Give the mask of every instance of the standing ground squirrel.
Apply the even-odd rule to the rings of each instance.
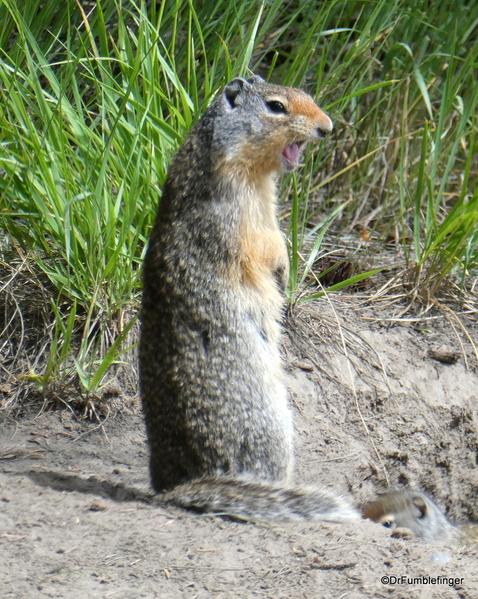
[[[469,546],[478,549],[478,526],[474,524],[468,524],[454,525],[448,520],[437,505],[424,493],[410,489],[401,489],[386,493],[367,505],[363,511],[363,517],[374,521],[392,529],[400,527],[409,529],[419,538],[428,543],[439,542],[456,546]]]
[[[279,343],[283,301],[282,294],[288,275],[288,257],[284,238],[278,226],[276,214],[276,173],[297,168],[304,143],[318,140],[332,130],[332,122],[309,95],[299,90],[265,83],[260,77],[254,76],[247,80],[238,78],[227,84],[192,130],[172,161],[144,263],[144,282],[140,352],[140,387],[150,449],[150,470],[152,485],[169,502],[183,507],[247,518],[313,517],[327,521],[359,517],[347,499],[326,488],[302,489],[290,486],[293,472],[293,427],[281,363]]]

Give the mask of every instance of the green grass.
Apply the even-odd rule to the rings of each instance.
[[[365,2],[331,0],[321,4],[300,0],[284,5],[281,1],[193,2],[138,3],[105,1],[82,9],[72,0],[27,1],[0,0],[0,214],[4,263],[21,250],[48,281],[51,299],[50,353],[26,375],[43,390],[63,379],[75,379],[81,391],[92,394],[102,387],[110,365],[121,358],[123,340],[132,324],[128,315],[139,304],[141,262],[171,155],[221,85],[235,76],[255,72],[280,83],[305,87],[328,110],[336,125],[332,138],[308,157],[304,171],[287,178],[282,187],[286,203],[290,197],[291,300],[314,298],[314,293],[304,294],[304,282],[321,250],[321,241],[330,226],[351,229],[360,222],[384,239],[394,230],[413,272],[415,294],[422,302],[438,295],[443,282],[454,276],[464,285],[468,274],[476,275],[478,267],[477,120],[478,8],[475,2],[407,3],[401,0]],[[329,215],[312,230],[306,223],[323,195],[320,211]]]

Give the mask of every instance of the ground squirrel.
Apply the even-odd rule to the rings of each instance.
[[[418,537],[428,543],[439,542],[456,546],[470,546],[478,549],[478,526],[474,524],[467,524],[455,525],[448,520],[437,505],[425,494],[419,491],[411,489],[400,489],[386,493],[367,505],[363,511],[363,518],[370,519],[387,527],[393,529],[400,527],[409,529]]]
[[[190,132],[171,163],[145,260],[140,353],[140,388],[150,450],[150,470],[152,485],[167,501],[187,508],[248,518],[313,517],[329,521],[358,517],[350,502],[328,488],[304,489],[290,486],[293,469],[293,428],[281,364],[279,341],[283,302],[282,293],[288,277],[288,258],[285,241],[276,220],[276,172],[293,170],[298,165],[304,144],[317,141],[332,130],[332,122],[309,95],[300,90],[269,84],[255,75],[247,80],[238,77],[226,85]]]

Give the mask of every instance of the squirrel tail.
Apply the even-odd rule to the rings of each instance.
[[[165,503],[197,511],[227,516],[236,519],[260,519],[273,520],[296,519],[314,519],[323,521],[338,522],[358,519],[360,516],[349,500],[326,488],[289,487],[279,484],[269,483],[246,477],[205,477],[182,484],[165,493],[162,498]]]

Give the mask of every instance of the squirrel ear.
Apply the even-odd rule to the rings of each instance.
[[[241,95],[245,87],[249,85],[248,81],[242,78],[235,78],[225,86],[224,91],[224,95],[227,100],[232,108],[242,105],[242,100]]]
[[[264,79],[258,75],[252,75],[247,81],[251,84],[253,85],[259,83],[264,83]]]
[[[423,496],[417,494],[413,496],[412,501],[413,504],[417,510],[417,515],[419,519],[424,519],[427,515],[427,505],[426,501]]]

